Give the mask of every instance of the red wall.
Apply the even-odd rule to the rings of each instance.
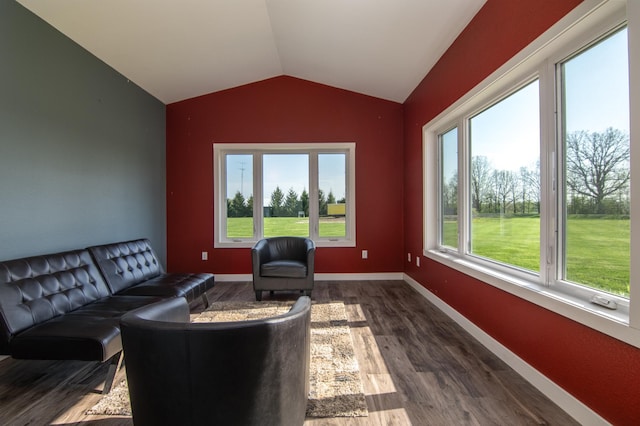
[[[403,232],[402,215],[403,195],[402,104],[395,103],[290,77],[283,76],[167,105],[167,194],[168,270],[208,271],[221,274],[251,274],[250,249],[213,249],[213,143],[338,142],[356,142],[356,228],[357,248],[318,248],[316,256],[316,273],[362,273],[402,271]],[[201,251],[209,251],[209,261],[201,261]],[[370,252],[367,260],[360,259],[363,248]]]
[[[636,348],[497,289],[424,257],[420,269],[413,263],[405,263],[405,272],[512,351],[609,421],[615,424],[640,424],[640,350]],[[488,0],[482,9],[407,100],[404,105],[404,191],[405,252],[421,253],[423,245],[422,131],[423,126],[494,71],[578,4],[580,0]]]

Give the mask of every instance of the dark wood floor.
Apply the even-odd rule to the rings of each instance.
[[[343,301],[346,306],[370,416],[358,418],[308,419],[304,425],[569,425],[578,423],[476,341],[467,333],[405,283],[401,281],[359,281],[355,282],[317,282],[312,296],[315,301]],[[6,359],[0,362],[0,424],[7,425],[95,425],[103,426],[132,425],[131,417],[88,416],[83,413],[97,402],[106,368],[95,363],[64,361],[21,361]],[[250,283],[219,283],[210,293],[210,300],[254,300]],[[271,298],[292,299],[297,295],[277,293]],[[193,311],[202,311],[202,305],[193,305]],[[270,300],[266,292],[264,300]]]

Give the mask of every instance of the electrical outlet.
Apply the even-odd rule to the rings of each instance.
[[[362,259],[367,259],[368,257],[368,250],[362,250]]]
[[[407,261],[410,262],[411,262],[411,254],[409,253],[407,253]]]
[[[416,264],[419,268],[420,266],[420,258],[418,255],[416,258]]]
[[[203,251],[201,254],[201,259],[204,261],[208,260],[208,253],[207,251]]]

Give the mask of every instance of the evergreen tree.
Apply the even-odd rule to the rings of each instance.
[[[335,204],[336,202],[336,200],[334,195],[331,189],[327,197],[327,204]]]
[[[301,208],[301,210],[304,211],[305,218],[309,216],[309,195],[306,189],[307,188],[304,188],[300,198]]]
[[[327,214],[327,201],[325,197],[324,193],[322,189],[318,190],[319,210],[319,215],[322,216],[326,216]]]
[[[246,206],[244,196],[238,190],[232,200],[228,200],[228,217],[244,217],[246,213]]]
[[[298,195],[292,187],[288,192],[285,200],[283,209],[284,211],[283,215],[290,217],[297,217],[298,212],[300,209]]]
[[[284,195],[281,189],[280,189],[278,185],[271,195],[271,203],[270,205],[272,209],[272,216],[275,217],[283,216]]]
[[[247,204],[245,213],[245,217],[252,217],[253,215],[253,195],[251,195],[247,200]]]

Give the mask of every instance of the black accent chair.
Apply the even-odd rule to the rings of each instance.
[[[311,239],[302,237],[286,237],[267,238],[259,240],[252,249],[252,261],[253,285],[257,301],[262,300],[262,291],[284,291],[299,290],[310,298],[314,285],[315,244]]]
[[[311,299],[303,296],[299,298],[288,313],[270,318],[244,321],[212,323],[189,323],[189,306],[183,298],[167,299],[130,312],[121,318],[121,329],[133,419],[136,426],[167,424],[184,425],[300,425],[304,423],[308,393],[310,353],[310,319]]]

